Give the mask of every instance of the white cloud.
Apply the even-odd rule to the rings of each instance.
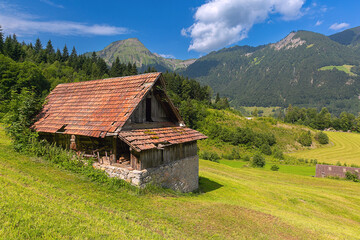
[[[54,3],[53,1],[47,0],[39,0],[42,2],[51,6],[58,8],[64,8],[64,6],[59,4]]]
[[[170,54],[159,54],[160,56],[164,58],[168,58],[175,59],[175,56],[174,56]]]
[[[315,26],[319,26],[322,25],[323,21],[320,21],[318,20],[315,25]]]
[[[0,24],[5,33],[10,34],[15,33],[20,36],[27,35],[36,35],[40,33],[48,33],[60,35],[116,35],[128,33],[130,31],[126,28],[106,25],[107,24],[89,24],[80,22],[62,21],[63,20],[55,21],[43,21],[37,16],[32,15],[24,13],[18,10],[17,6],[0,3]]]
[[[349,24],[344,22],[342,23],[335,23],[330,26],[329,29],[336,30],[338,30],[349,27]]]
[[[254,24],[262,22],[266,20],[270,14],[280,14],[283,20],[293,20],[302,16],[301,9],[305,1],[305,0],[225,0],[210,0],[210,1],[199,7],[194,15],[195,23],[187,29],[182,29],[181,34],[193,38],[188,50],[194,50],[200,52],[206,52],[220,48],[239,41],[247,37],[247,34]]]

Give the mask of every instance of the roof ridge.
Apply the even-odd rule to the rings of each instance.
[[[134,77],[146,75],[159,75],[163,73],[161,72],[152,72],[148,73],[144,73],[135,75],[122,76],[120,77],[104,78],[100,79],[96,79],[85,81],[76,82],[66,83],[62,83],[57,85],[56,87],[59,86],[69,85],[78,84],[82,84],[94,82],[98,81],[102,81],[120,79],[132,77]]]

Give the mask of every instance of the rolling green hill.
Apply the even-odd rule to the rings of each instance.
[[[286,107],[291,104],[303,107],[327,107],[333,112],[338,114],[342,111],[346,110],[357,114],[359,108],[360,82],[359,71],[360,67],[360,55],[350,47],[340,44],[321,34],[305,31],[291,32],[287,37],[276,43],[257,47],[237,46],[216,51],[198,59],[183,72],[186,76],[195,78],[204,84],[208,84],[217,92],[228,97],[231,101],[232,106],[261,106],[265,107],[274,106]]]
[[[131,39],[122,40],[114,42],[110,44],[101,51],[96,52],[97,55],[102,58],[110,65],[114,62],[117,57],[119,57],[121,63],[135,63],[141,72],[149,67],[155,67],[159,71],[173,71],[184,68],[195,61],[195,59],[183,60],[169,58],[165,58],[155,53],[150,52],[137,38],[129,38]],[[86,55],[90,56],[92,53],[87,53]]]
[[[200,160],[200,193],[186,194],[174,194],[170,192],[157,192],[142,194],[126,189],[114,189],[89,181],[86,177],[63,170],[40,159],[32,158],[14,152],[4,132],[0,129],[0,183],[2,187],[0,194],[0,237],[6,239],[36,239],[67,238],[96,239],[100,238],[111,239],[283,239],[356,239],[360,234],[360,184],[352,182],[327,179],[318,179],[310,177],[251,168],[233,167],[207,161]]]

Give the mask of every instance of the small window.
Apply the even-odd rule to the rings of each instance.
[[[146,98],[146,121],[148,122],[152,122],[151,115],[151,98]]]

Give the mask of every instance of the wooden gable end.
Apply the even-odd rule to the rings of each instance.
[[[160,78],[147,93],[131,115],[126,123],[122,129],[126,129],[147,128],[153,126],[168,126],[169,124],[175,126],[183,126],[184,124],[182,119],[178,111],[173,104],[167,95],[165,88],[165,84],[161,78]]]

